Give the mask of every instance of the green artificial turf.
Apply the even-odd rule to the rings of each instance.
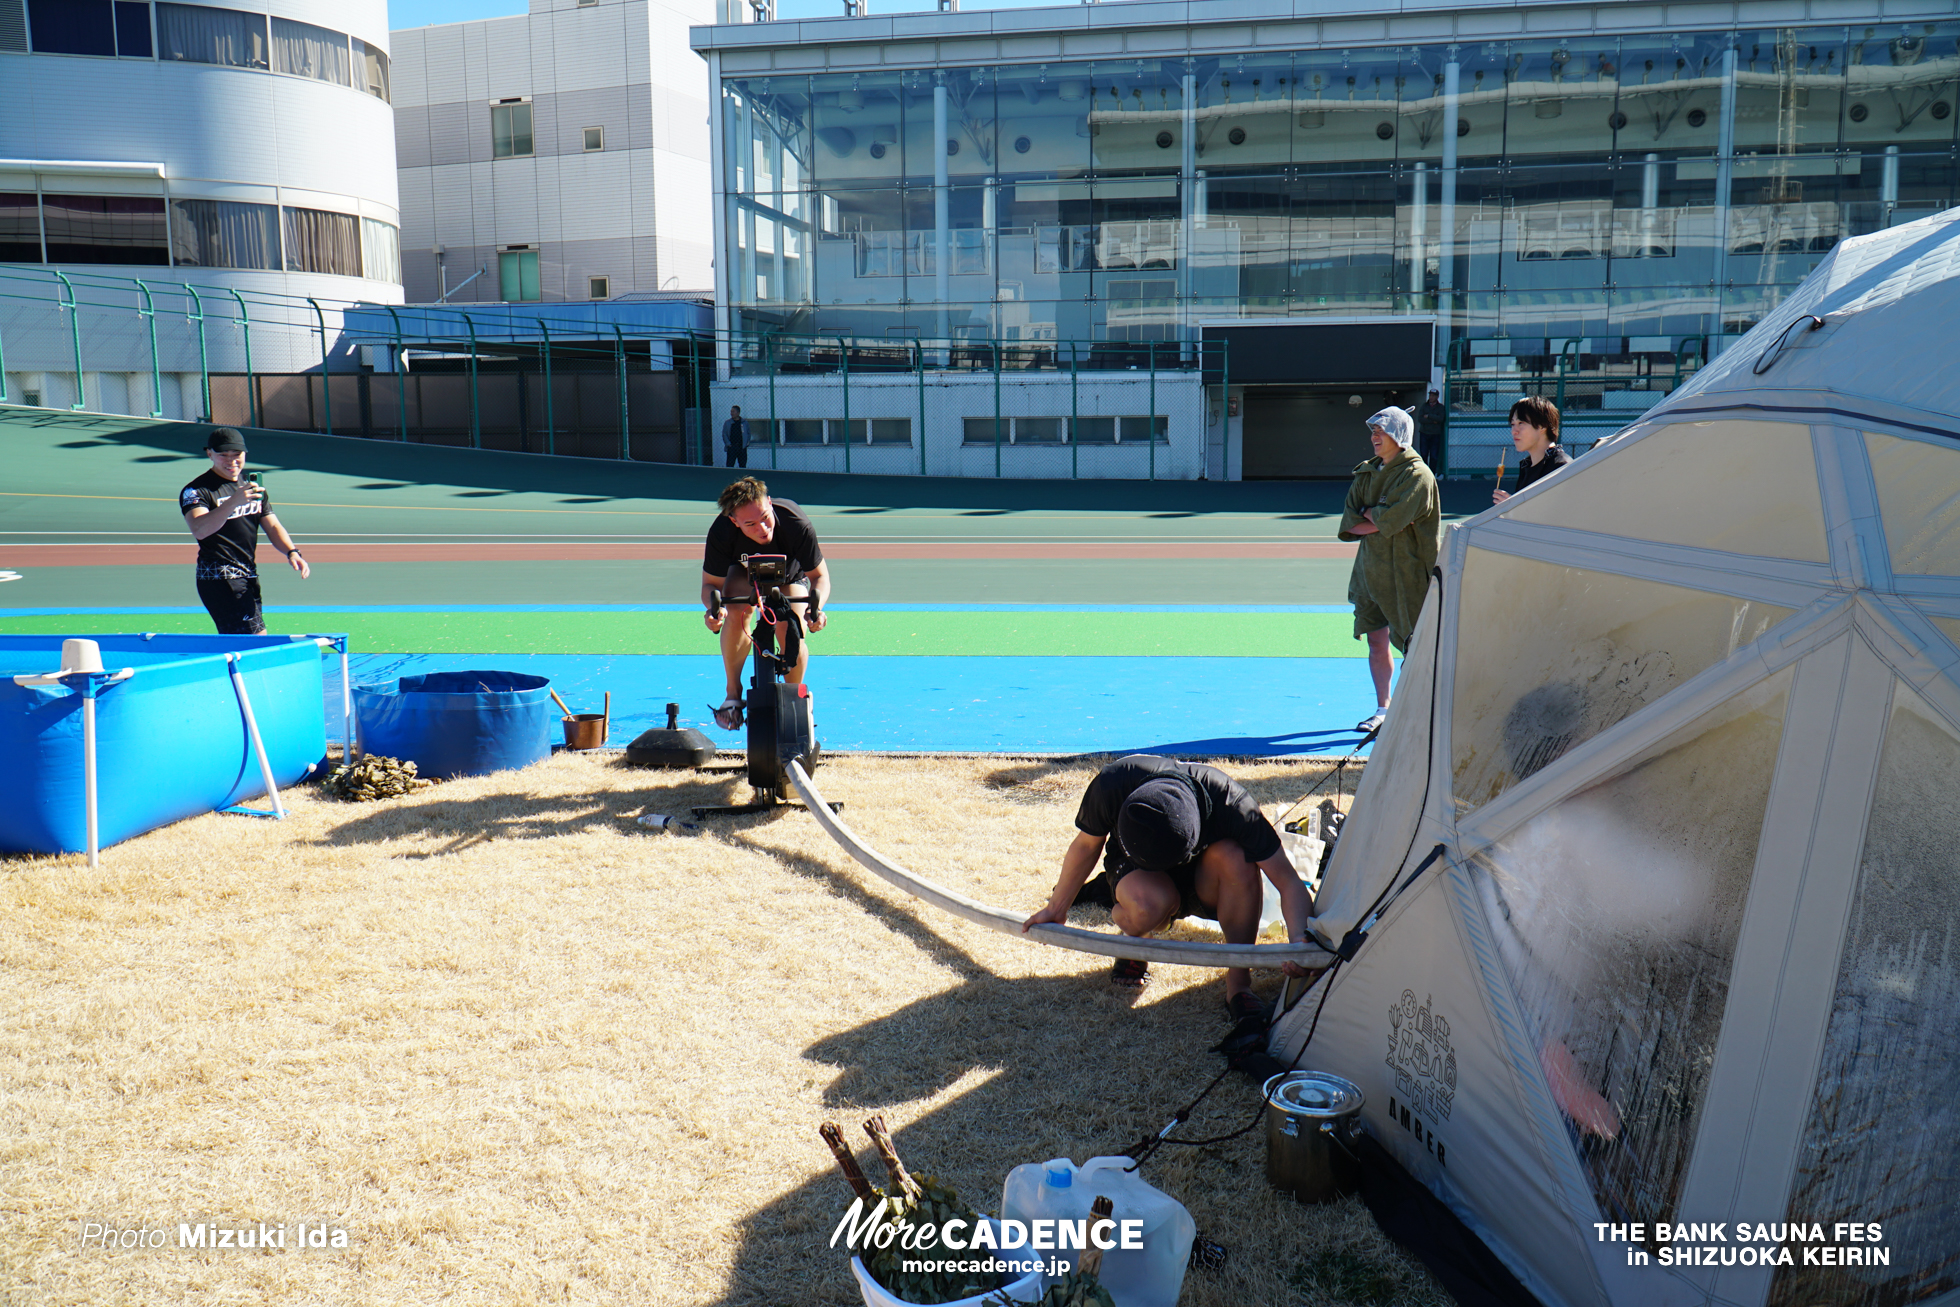
[[[812,639],[813,652],[830,655],[1033,656],[1365,657],[1365,644],[1352,638],[1349,614],[1278,614],[1239,616],[1212,612],[836,612],[830,626]],[[348,633],[353,651],[366,653],[641,654],[700,654],[713,652],[716,643],[695,612],[282,612],[267,610],[268,629],[275,633]],[[84,629],[208,633],[211,625],[203,614],[121,614],[97,611],[83,616],[18,616],[0,620],[0,627],[15,633],[77,633]]]

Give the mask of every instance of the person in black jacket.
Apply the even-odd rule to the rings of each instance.
[[[1493,492],[1493,503],[1500,503],[1571,462],[1570,455],[1557,443],[1561,415],[1555,404],[1541,396],[1527,396],[1515,402],[1510,411],[1510,425],[1514,446],[1522,455],[1515,489],[1507,494],[1500,485]]]

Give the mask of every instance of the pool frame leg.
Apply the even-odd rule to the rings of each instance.
[[[256,755],[264,785],[274,810],[269,812],[234,804],[220,811],[228,814],[265,817],[281,820],[287,815],[280,797],[274,776],[238,665],[238,654],[226,654],[227,665],[250,741]]]

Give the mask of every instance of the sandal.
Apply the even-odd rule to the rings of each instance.
[[[744,724],[744,702],[739,698],[730,696],[720,706],[712,708],[712,716],[717,727],[725,731],[733,731],[741,729]]]
[[[1247,1025],[1249,1030],[1253,1024],[1263,1031],[1268,1026],[1268,1010],[1265,1003],[1253,992],[1245,991],[1232,996],[1227,1002],[1228,1017],[1236,1025]]]
[[[1127,988],[1141,988],[1146,984],[1148,963],[1143,960],[1120,958],[1114,962],[1111,974],[1111,983],[1117,986]]]

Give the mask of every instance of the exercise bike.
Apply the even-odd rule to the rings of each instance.
[[[804,806],[787,797],[792,790],[788,764],[799,762],[806,772],[813,772],[821,761],[821,746],[814,736],[811,695],[807,685],[784,680],[799,659],[804,639],[804,623],[793,611],[799,605],[812,617],[820,613],[820,600],[814,590],[807,596],[784,595],[790,561],[785,555],[742,555],[740,559],[751,582],[755,625],[751,632],[753,671],[744,707],[747,744],[747,779],[757,798],[748,804],[693,807],[695,817],[750,814],[785,806]],[[777,633],[770,649],[760,637],[766,628]],[[843,804],[832,801],[831,810],[840,811]],[[716,592],[716,605],[722,607],[722,596]]]

